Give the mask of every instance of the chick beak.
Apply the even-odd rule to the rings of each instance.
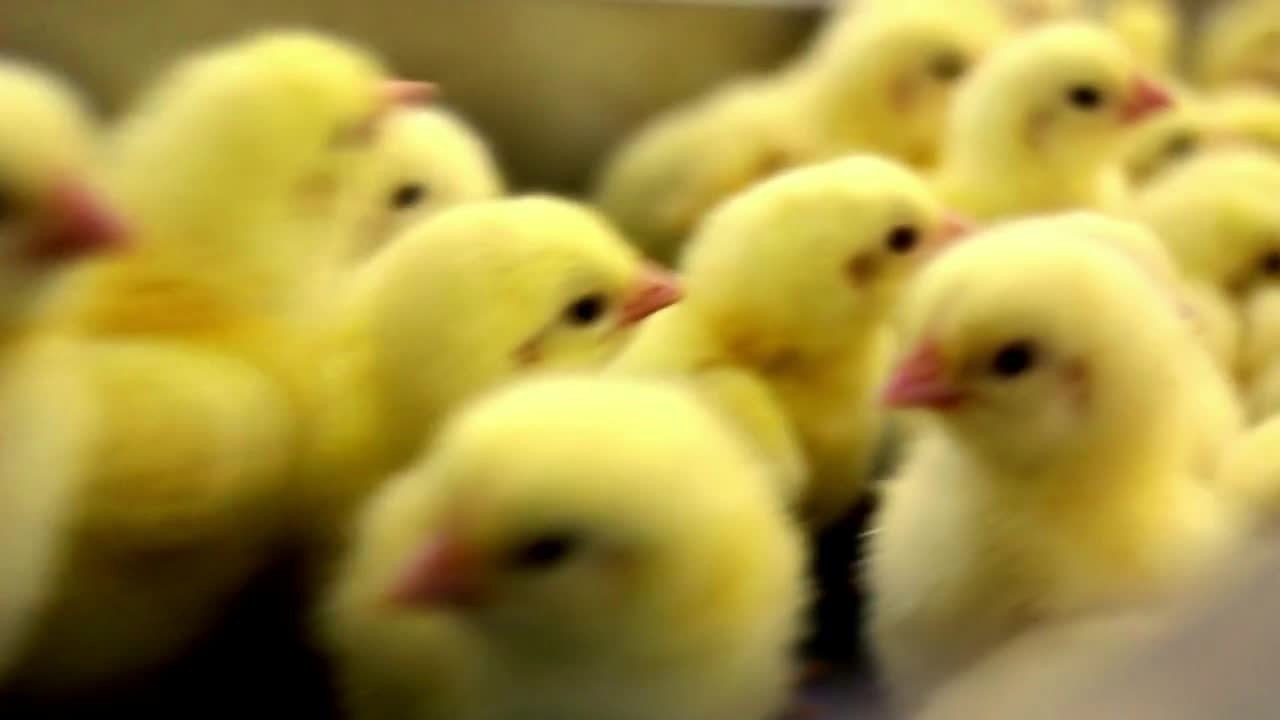
[[[385,107],[389,108],[424,105],[434,100],[438,93],[438,87],[431,83],[396,79],[383,82],[382,90],[382,100]]]
[[[125,225],[118,215],[104,203],[100,197],[82,184],[71,180],[61,180],[53,188],[47,198],[45,208],[45,225],[37,234],[30,248],[31,257],[41,260],[56,261],[125,247]]]
[[[485,594],[475,554],[461,541],[446,533],[429,541],[404,567],[387,596],[387,601],[395,606],[409,607],[462,608],[481,604]]]
[[[1122,121],[1127,124],[1135,124],[1158,112],[1174,107],[1174,99],[1164,88],[1145,77],[1139,77],[1134,83],[1127,101],[1121,108]]]
[[[683,290],[679,279],[673,272],[653,263],[645,263],[639,280],[623,301],[619,323],[624,326],[634,325],[657,312],[674,304],[683,298]]]
[[[940,410],[952,409],[960,404],[964,398],[963,394],[946,380],[946,365],[936,344],[925,342],[900,362],[882,392],[882,404],[892,408],[926,408]]]
[[[939,233],[939,246],[948,246],[973,233],[977,228],[977,224],[972,219],[953,212],[948,212],[944,218]]]

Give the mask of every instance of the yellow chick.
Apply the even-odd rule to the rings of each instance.
[[[679,282],[670,273],[643,261],[608,223],[591,210],[568,201],[536,196],[469,203],[451,208],[408,231],[356,272],[331,347],[322,351],[326,387],[304,495],[319,505],[298,515],[319,522],[322,535],[333,532],[335,511],[341,517],[381,480],[413,458],[446,415],[468,398],[525,372],[549,368],[572,369],[604,366],[623,345],[639,322],[681,298]]]
[[[930,252],[966,229],[944,211],[923,180],[898,163],[873,156],[857,156],[787,172],[730,200],[710,215],[690,244],[680,266],[686,289],[685,301],[648,322],[614,366],[618,371],[692,377],[714,368],[739,368],[763,381],[798,432],[812,476],[801,499],[804,515],[819,526],[840,517],[858,497],[880,438],[881,416],[873,396],[884,375],[891,350],[888,323],[899,289]]]
[[[1080,15],[1082,11],[1081,0],[996,0],[1008,15],[1015,27],[1025,29],[1048,22],[1064,20]]]
[[[1167,110],[1151,117],[1137,126],[1126,140],[1120,152],[1120,159],[1129,185],[1133,188],[1140,188],[1182,162],[1220,143],[1220,139],[1214,128],[1210,108],[1199,98],[1182,88],[1174,88],[1175,105]]]
[[[1080,208],[1109,209],[1124,198],[1124,181],[1112,159],[1128,129],[1171,105],[1169,93],[1142,74],[1120,41],[1104,30],[1086,23],[1071,22],[1046,25],[1010,41],[993,53],[960,90],[948,130],[937,180],[942,197],[958,210],[984,220]]]
[[[347,238],[341,239],[339,262],[362,262],[383,247],[398,233],[446,208],[463,203],[496,198],[504,193],[505,184],[495,158],[484,139],[460,117],[441,109],[402,109],[385,119],[373,148],[373,158],[349,191],[354,227]]]
[[[920,702],[950,678],[1022,630],[1085,614],[1164,597],[1198,574],[1233,538],[1237,523],[1204,480],[1191,474],[1200,454],[1197,391],[1207,366],[1185,361],[1197,351],[1193,334],[1166,294],[1140,265],[1113,247],[1084,241],[1049,224],[1032,238],[1007,233],[976,237],[942,255],[923,272],[905,302],[905,352],[882,395],[890,407],[920,409],[930,421],[903,467],[888,482],[873,530],[867,571],[872,595],[872,643],[897,701],[908,706]]]
[[[1257,422],[1275,416],[1280,409],[1280,286],[1263,288],[1251,294],[1245,301],[1241,324],[1245,331],[1240,360],[1240,372],[1250,416]]]
[[[0,679],[9,671],[43,610],[62,564],[64,526],[70,519],[87,460],[85,443],[96,421],[97,410],[78,373],[75,348],[31,323],[56,273],[86,254],[121,246],[125,227],[93,188],[89,177],[97,129],[73,90],[41,69],[0,59],[0,324],[3,329],[3,350],[0,354],[0,422],[7,429],[0,438],[0,579]]]
[[[1280,87],[1272,92],[1246,89],[1221,93],[1212,98],[1211,115],[1214,128],[1220,140],[1254,146],[1280,154]]]
[[[139,243],[138,256],[104,261],[71,277],[55,317],[86,335],[78,348],[81,372],[104,416],[89,441],[88,473],[67,532],[68,558],[49,608],[12,678],[18,693],[58,697],[137,676],[179,655],[219,617],[229,600],[266,561],[283,528],[282,508],[307,422],[300,390],[308,358],[278,315],[288,310],[289,286],[313,243],[322,248],[339,174],[390,101],[381,71],[361,51],[317,36],[286,33],[255,37],[210,51],[178,65],[126,123],[113,155],[113,184]]]
[[[1212,90],[1243,86],[1257,86],[1274,90],[1280,89],[1280,6],[1272,0],[1236,0],[1219,4],[1204,22],[1196,52],[1195,65],[1199,82]]]
[[[955,86],[1003,35],[998,14],[983,11],[982,3],[951,3],[946,15],[935,0],[853,11],[835,21],[806,56],[773,76],[736,83],[692,105],[665,114],[623,146],[607,166],[595,196],[598,203],[645,252],[661,261],[673,261],[700,219],[722,200],[785,168],[857,152],[879,152],[922,167],[932,165]]]
[[[356,720],[495,720],[520,716],[581,720],[661,718],[675,720],[767,720],[786,707],[794,676],[792,664],[807,600],[803,538],[775,500],[765,471],[720,419],[676,385],[638,379],[547,377],[521,383],[474,403],[450,422],[427,458],[388,484],[363,513],[359,536],[327,601],[322,619],[348,707]]]
[[[1109,0],[1103,12],[1103,22],[1127,44],[1145,70],[1162,75],[1173,73],[1177,69],[1183,36],[1182,17],[1179,9],[1169,0]]]

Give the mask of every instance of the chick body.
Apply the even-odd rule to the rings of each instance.
[[[635,720],[654,717],[707,720],[772,717],[786,705],[806,594],[801,536],[778,505],[763,467],[719,417],[677,385],[642,380],[553,377],[522,382],[474,403],[450,422],[432,453],[381,491],[364,513],[360,534],[322,617],[354,717],[364,720],[401,718],[482,720],[515,717]],[[454,547],[465,562],[447,561]]]

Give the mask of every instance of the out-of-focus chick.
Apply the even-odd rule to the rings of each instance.
[[[1272,0],[1237,0],[1219,4],[1204,24],[1197,49],[1196,68],[1199,82],[1210,89],[1221,89],[1243,86],[1258,86],[1280,90],[1280,6]]]
[[[801,631],[807,595],[801,535],[778,504],[761,465],[719,418],[677,385],[636,379],[552,377],[523,382],[475,403],[453,420],[423,463],[395,479],[369,504],[352,551],[325,607],[324,631],[335,657],[348,706],[358,720],[496,720],[518,716],[575,720],[666,718],[673,720],[766,720],[786,706],[793,679],[792,653]]]
[[[90,174],[96,128],[72,90],[40,69],[0,59],[0,329],[5,347],[0,354],[0,421],[6,429],[0,439],[0,663],[0,679],[5,675],[41,614],[62,562],[64,525],[70,518],[86,460],[84,444],[96,419],[93,404],[78,375],[74,348],[32,327],[30,321],[57,270],[85,254],[122,244],[123,225],[91,188]]]
[[[1255,521],[1261,526],[1273,526],[1280,517],[1280,417],[1272,415],[1250,430],[1235,444],[1223,465],[1220,482],[1253,513]]]
[[[922,167],[933,164],[955,86],[1003,35],[999,16],[981,2],[955,2],[944,5],[937,0],[925,0],[852,11],[836,19],[807,55],[772,77],[735,84],[705,99],[661,117],[622,148],[606,169],[595,199],[648,254],[663,261],[673,260],[704,214],[726,198],[785,168],[861,151],[879,152]]]
[[[1256,146],[1280,155],[1280,87],[1271,92],[1253,89],[1236,90],[1215,95],[1211,106],[1213,127],[1221,140]]]
[[[650,321],[613,367],[628,372],[692,376],[711,368],[732,367],[747,371],[767,384],[799,434],[812,475],[801,499],[805,517],[820,525],[840,517],[858,497],[879,441],[882,414],[876,406],[875,392],[883,378],[891,350],[888,324],[898,293],[916,267],[936,248],[964,229],[944,212],[924,181],[900,164],[873,156],[856,156],[787,172],[732,199],[710,215],[690,245],[680,267],[688,290],[685,301]]]
[[[1182,16],[1178,8],[1169,0],[1110,0],[1106,5],[1103,16],[1105,24],[1125,41],[1145,70],[1160,75],[1172,74],[1177,67],[1183,37]]]
[[[933,425],[922,434],[903,468],[889,481],[873,531],[869,564],[873,644],[897,699],[905,706],[922,702],[936,687],[1022,630],[1130,603],[1163,598],[1197,575],[1234,537],[1237,522],[1206,483],[1191,472],[1200,455],[1197,389],[1211,366],[1185,361],[1199,350],[1187,323],[1147,271],[1118,250],[1053,228],[1051,222],[1032,238],[1005,233],[976,238],[949,251],[925,269],[906,301],[905,354],[884,391],[886,405],[923,410]]]
[[[1214,145],[1219,144],[1218,134],[1214,129],[1209,105],[1183,88],[1177,88],[1175,106],[1150,118],[1136,127],[1122,148],[1121,159],[1129,185],[1138,188],[1155,179],[1173,167]]]
[[[321,505],[300,515],[318,520],[322,534],[332,532],[335,511],[342,517],[380,481],[414,457],[447,414],[468,398],[525,372],[551,368],[570,369],[602,366],[624,345],[637,323],[680,298],[679,283],[670,273],[644,261],[598,214],[571,202],[538,196],[471,203],[451,208],[408,231],[356,272],[334,346],[325,352],[327,381],[318,437],[309,453],[312,472],[304,492]]]
[[[68,291],[70,312],[93,329],[147,329],[198,324],[223,309],[279,312],[314,297],[339,226],[334,220],[340,188],[367,153],[382,117],[398,104],[429,96],[431,86],[390,80],[379,62],[362,50],[321,35],[292,31],[261,34],[195,55],[162,76],[119,127],[109,148],[112,184],[127,218],[137,226],[139,252],[88,270]]]
[[[1280,159],[1258,150],[1224,150],[1197,156],[1177,167],[1136,194],[1132,210],[1135,217],[1152,227],[1167,244],[1189,282],[1202,288],[1207,304],[1215,303],[1230,310],[1236,336],[1249,330],[1240,326],[1243,301],[1252,293],[1280,282],[1280,211],[1274,200],[1280,189]],[[1226,367],[1236,373],[1238,357],[1232,357]]]
[[[339,251],[339,261],[347,263],[365,260],[406,228],[453,205],[496,198],[504,193],[505,184],[494,156],[483,138],[459,117],[448,111],[432,108],[399,110],[384,121],[373,149],[374,158],[360,172],[360,178],[347,193],[354,226]]]
[[[219,618],[229,600],[265,562],[282,531],[282,502],[296,464],[301,435],[310,419],[298,391],[311,369],[287,323],[276,321],[312,253],[321,256],[341,175],[402,86],[388,87],[375,60],[343,43],[304,33],[274,33],[218,47],[183,62],[152,91],[121,131],[112,161],[114,187],[140,246],[138,255],[102,262],[71,277],[57,317],[83,332],[79,368],[103,414],[92,440],[78,510],[68,529],[69,557],[47,612],[14,674],[14,685],[21,694],[64,696],[135,677],[180,654]]]
[[[1030,28],[1047,22],[1065,20],[1081,15],[1081,0],[996,0],[996,4],[1000,5],[1007,14],[1015,27],[1022,29]]]
[[[1250,416],[1258,422],[1280,412],[1280,286],[1264,288],[1253,293],[1246,299],[1241,322],[1245,335],[1242,344],[1240,359],[1240,375]]]
[[[1073,22],[1052,24],[1015,38],[995,51],[960,90],[946,138],[938,182],[945,201],[982,220],[1079,208],[1111,209],[1123,201],[1126,186],[1113,158],[1128,129],[1171,105],[1170,94],[1141,73],[1129,52],[1113,35],[1094,25]]]

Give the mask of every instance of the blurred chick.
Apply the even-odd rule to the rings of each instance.
[[[1252,293],[1245,301],[1241,325],[1245,330],[1240,359],[1240,372],[1250,416],[1258,422],[1280,413],[1280,286],[1263,288]]]
[[[93,189],[90,177],[97,128],[73,90],[42,70],[9,60],[0,60],[0,321],[5,349],[0,354],[0,421],[6,429],[0,439],[0,614],[0,678],[4,678],[40,616],[63,563],[65,524],[70,518],[87,462],[85,443],[96,421],[97,410],[78,373],[75,348],[31,321],[56,273],[88,253],[121,246],[124,226]]]
[[[282,509],[308,416],[300,392],[312,359],[285,321],[294,287],[305,281],[306,261],[324,242],[340,177],[388,101],[384,77],[375,60],[344,44],[304,33],[276,33],[243,40],[199,54],[165,77],[123,128],[112,159],[114,187],[138,240],[138,255],[102,262],[71,277],[54,316],[81,334],[80,369],[104,415],[91,442],[77,513],[68,531],[69,557],[47,614],[14,674],[15,692],[42,697],[92,693],[145,673],[181,654],[217,620],[230,599],[266,561],[283,530]]]
[[[836,19],[806,56],[772,76],[733,84],[696,103],[663,115],[622,147],[606,167],[595,200],[646,253],[662,261],[673,261],[703,215],[724,199],[781,170],[854,152],[879,152],[922,167],[932,165],[955,86],[1003,34],[999,18],[978,2],[953,2],[945,15],[938,0],[929,0],[854,11]]]
[[[1176,102],[1174,107],[1151,117],[1137,126],[1125,142],[1121,152],[1121,160],[1128,183],[1133,188],[1139,188],[1159,177],[1169,169],[1219,143],[1212,121],[1212,115],[1208,103],[1182,88],[1175,88]]]
[[[1273,91],[1252,90],[1246,89],[1221,93],[1213,97],[1212,112],[1212,123],[1221,140],[1255,146],[1280,155],[1280,87]]]
[[[1142,74],[1120,40],[1096,26],[1074,22],[1050,24],[1014,39],[995,51],[960,90],[946,138],[938,179],[940,192],[956,209],[983,220],[1079,208],[1110,209],[1120,204],[1125,194],[1123,178],[1111,160],[1129,128],[1171,105],[1169,93]]]
[[[343,239],[338,261],[347,263],[363,261],[379,250],[404,229],[453,205],[496,198],[503,194],[505,185],[496,161],[484,139],[460,118],[444,109],[400,109],[385,120],[373,148],[374,160],[362,169],[360,179],[348,193],[355,225],[349,237]]]
[[[995,0],[1001,5],[1015,27],[1022,29],[1030,28],[1044,23],[1069,19],[1078,15],[1082,12],[1081,0]]]
[[[1122,39],[1134,54],[1143,68],[1149,72],[1161,75],[1171,75],[1177,68],[1183,35],[1182,18],[1179,8],[1169,0],[1109,0],[1103,12],[1103,22]]]
[[[821,526],[840,517],[859,496],[879,441],[882,415],[875,406],[874,392],[883,378],[891,350],[888,322],[901,287],[926,256],[964,229],[944,211],[923,180],[898,163],[872,156],[855,156],[785,173],[730,200],[711,214],[691,243],[680,267],[688,290],[684,302],[650,321],[613,367],[621,371],[695,377],[710,368],[738,368],[764,381],[798,432],[811,473],[800,504],[807,519]]]
[[[906,301],[906,353],[883,391],[887,406],[924,410],[931,423],[887,487],[872,534],[868,572],[872,596],[871,632],[874,647],[897,700],[904,705],[919,703],[952,676],[1022,630],[1131,603],[1162,599],[1196,576],[1234,537],[1237,522],[1203,479],[1191,475],[1200,453],[1197,389],[1208,366],[1185,362],[1197,349],[1187,323],[1143,269],[1115,249],[1054,228],[1051,222],[1032,238],[1005,233],[977,237],[944,254],[923,272]]]
[[[1195,65],[1199,82],[1208,88],[1217,90],[1245,86],[1280,89],[1280,6],[1272,0],[1236,0],[1218,4],[1203,24],[1197,49]]]
[[[637,324],[680,298],[680,285],[670,273],[646,262],[597,213],[569,201],[534,196],[472,203],[451,208],[408,231],[357,271],[330,347],[323,350],[325,387],[318,413],[320,430],[311,445],[304,501],[313,505],[298,516],[318,522],[323,544],[344,517],[381,480],[416,456],[445,416],[470,397],[527,372],[552,368],[589,368],[603,366],[622,347]]]
[[[524,382],[477,401],[449,423],[429,457],[391,482],[367,507],[356,542],[321,616],[348,707],[356,720],[498,720],[520,716],[569,720],[767,720],[786,706],[793,679],[792,653],[801,633],[806,596],[803,542],[775,500],[761,466],[714,414],[675,385],[643,380],[552,377]]]

